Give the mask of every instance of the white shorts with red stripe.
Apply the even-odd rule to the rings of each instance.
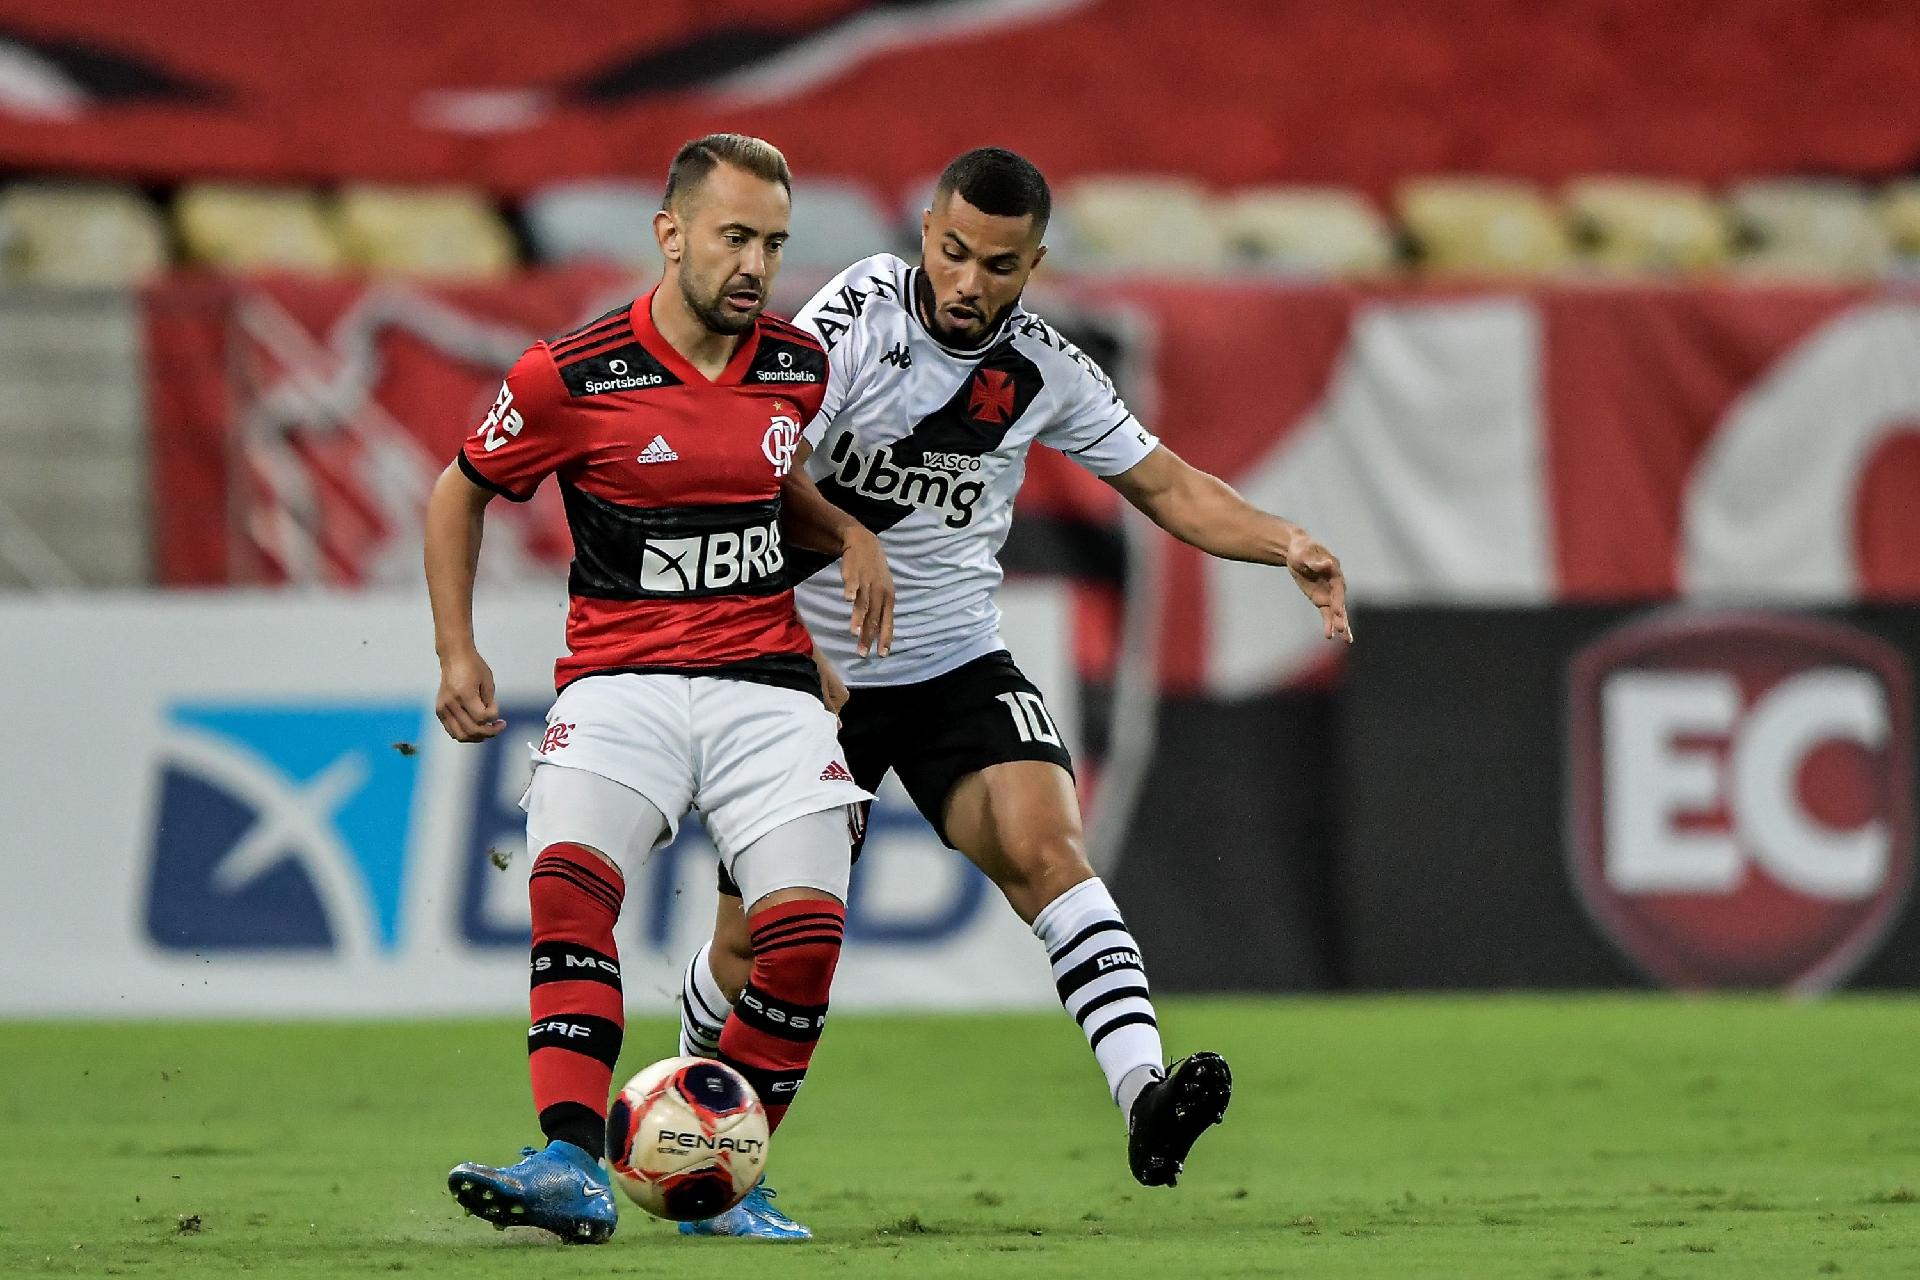
[[[734,679],[662,674],[615,673],[582,678],[564,688],[550,711],[543,740],[531,744],[538,772],[547,766],[584,770],[615,781],[647,798],[669,821],[656,847],[671,842],[686,811],[698,810],[725,863],[780,825],[809,814],[858,804],[873,797],[853,783],[838,741],[836,719],[814,695],[792,689]]]

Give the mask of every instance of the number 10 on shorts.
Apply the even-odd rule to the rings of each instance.
[[[1039,694],[1027,691],[998,694],[996,699],[1006,705],[1022,742],[1043,742],[1057,747],[1063,744]]]

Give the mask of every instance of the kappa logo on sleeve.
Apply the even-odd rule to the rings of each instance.
[[[419,772],[418,763],[392,744],[417,741],[432,725],[418,703],[355,705],[281,705],[235,702],[180,704],[170,710],[153,827],[145,926],[152,943],[169,951],[331,951],[366,954],[395,951],[401,940],[406,854]]]

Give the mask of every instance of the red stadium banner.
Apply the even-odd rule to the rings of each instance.
[[[1341,289],[1129,289],[1156,316],[1161,342],[1152,366],[1162,396],[1154,423],[1190,459],[1225,475],[1260,503],[1303,520],[1343,556],[1361,601],[1512,604],[1685,598],[1811,604],[1920,599],[1920,510],[1904,498],[1920,487],[1919,303],[1911,296],[1838,289],[1562,287],[1501,294],[1357,293]],[[1163,672],[1174,686],[1237,694],[1301,677],[1322,652],[1315,623],[1263,571],[1172,548],[1167,569]]]
[[[1367,603],[1533,604],[1681,599],[1803,604],[1920,600],[1920,452],[1920,298],[1842,289],[1558,288],[1496,293],[1123,283],[1054,287],[1048,299],[1086,323],[1133,316],[1153,339],[1113,345],[1130,398],[1168,445],[1269,508],[1301,520],[1344,557],[1362,616]],[[452,289],[307,282],[163,284],[147,296],[158,560],[164,583],[290,582],[352,585],[415,581],[418,511],[428,483],[493,396],[500,370],[532,339],[604,309],[624,288],[606,277],[536,276],[508,285]],[[1234,696],[1310,679],[1328,658],[1313,616],[1270,569],[1219,562],[1157,537],[1145,543],[1159,563],[1135,566],[1159,585],[1159,668],[1166,688]],[[1013,565],[1115,587],[1126,576],[1113,493],[1050,451],[1035,450]],[[506,576],[563,563],[569,552],[559,519],[535,505],[491,562]],[[1118,604],[1097,590],[1085,609],[1111,622]],[[1097,671],[1111,657],[1092,641],[1082,664]]]
[[[294,279],[235,281],[185,276],[153,287],[145,295],[156,578],[162,585],[284,584],[349,587],[415,583],[424,496],[498,392],[502,372],[531,342],[597,314],[632,294],[632,285],[599,271],[531,274],[508,285],[430,288]],[[525,577],[535,565],[565,561],[571,549],[557,500],[551,494],[498,520],[498,547],[490,529],[490,573]]]
[[[297,7],[174,0],[163,8],[138,0],[16,0],[0,7],[0,163],[13,170],[81,171],[170,182],[201,177],[463,182],[514,195],[563,176],[661,174],[677,142],[720,128],[763,134],[785,148],[798,173],[862,179],[890,200],[906,196],[957,152],[988,139],[1026,152],[1057,181],[1098,172],[1183,173],[1220,186],[1272,181],[1338,181],[1382,191],[1411,174],[1469,171],[1559,180],[1588,172],[1626,172],[1720,180],[1776,173],[1898,174],[1919,154],[1920,10],[1910,5],[1704,3],[1682,6],[1603,0],[1551,5],[1509,0],[1433,6],[1329,5],[1309,0],[1216,0],[1197,21],[1191,7],[1158,0],[701,0],[573,0],[564,9],[498,0],[347,0]]]

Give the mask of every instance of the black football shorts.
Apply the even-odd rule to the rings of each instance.
[[[1027,760],[1049,761],[1072,772],[1072,759],[1037,687],[1021,672],[1008,651],[996,651],[929,680],[906,685],[854,688],[840,714],[840,740],[848,766],[860,788],[874,792],[890,770],[896,774],[913,802],[942,840],[948,843],[943,821],[945,805],[955,786],[967,775],[995,764]],[[738,891],[722,868],[721,892],[738,897]],[[860,841],[855,840],[854,857],[860,856]],[[865,811],[857,828],[865,831]]]

